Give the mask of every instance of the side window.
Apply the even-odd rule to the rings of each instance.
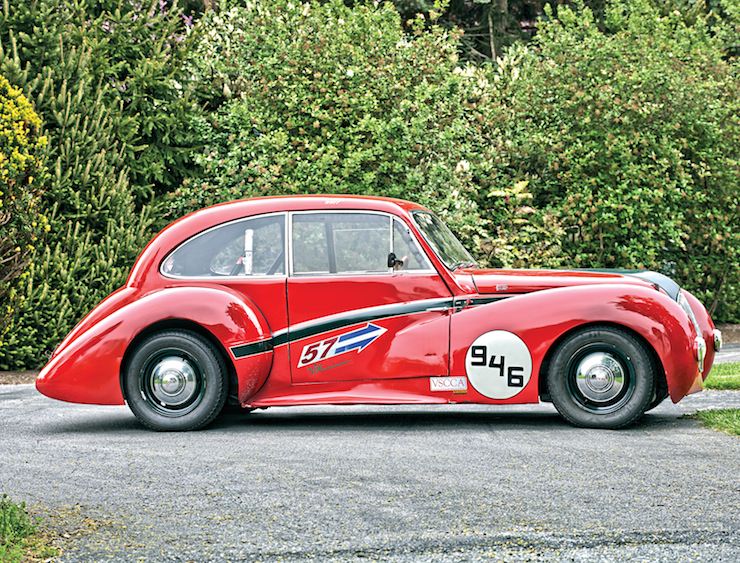
[[[182,245],[166,258],[162,265],[163,274],[187,277],[223,276],[285,275],[284,234],[285,216],[281,214],[233,222],[216,228],[194,237]]]
[[[393,252],[396,256],[404,264],[399,268],[403,271],[424,270],[431,270],[432,266],[428,259],[416,242],[409,228],[398,219],[394,219],[393,240]]]
[[[308,213],[293,215],[292,235],[293,253],[293,273],[298,274],[358,273],[388,273],[388,257],[391,247],[390,217],[383,215],[364,213]]]
[[[318,274],[330,273],[330,266],[327,241],[327,229],[325,223],[321,220],[324,215],[293,215],[292,235],[293,273],[314,273]]]

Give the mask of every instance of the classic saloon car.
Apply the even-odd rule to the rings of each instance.
[[[632,423],[668,396],[675,402],[700,389],[722,340],[701,302],[668,278],[657,273],[480,269],[449,229],[430,211],[414,203],[384,198],[300,196],[254,199],[221,204],[183,217],[160,232],[139,256],[126,283],[91,311],[60,344],[37,379],[37,390],[50,397],[73,402],[115,405],[127,403],[141,423],[155,430],[191,430],[212,422],[228,399],[246,409],[307,404],[416,404],[449,403],[516,404],[550,401],[571,424],[614,429]]]

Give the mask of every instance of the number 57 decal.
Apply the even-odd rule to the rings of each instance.
[[[358,354],[371,344],[386,331],[386,329],[372,323],[367,323],[365,326],[333,337],[309,344],[303,347],[298,363],[298,368],[302,367],[355,350]]]

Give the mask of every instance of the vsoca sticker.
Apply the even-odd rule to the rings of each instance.
[[[456,392],[466,392],[468,388],[467,383],[467,378],[464,376],[444,376],[442,377],[430,377],[430,390],[433,392],[451,391]]]
[[[298,364],[299,368],[355,350],[358,354],[371,344],[386,331],[386,329],[372,323],[367,323],[365,326],[327,339],[304,346]]]
[[[507,331],[498,330],[484,333],[475,340],[467,351],[465,363],[467,376],[472,386],[484,396],[495,399],[508,399],[518,394],[529,382],[532,370],[532,362],[530,353],[525,343],[516,335]]]

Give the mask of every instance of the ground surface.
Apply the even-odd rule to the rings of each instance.
[[[722,349],[717,355],[715,362],[720,363],[740,362],[740,344],[733,343],[725,346]]]
[[[700,408],[740,405],[738,392],[709,392],[686,399],[679,407],[664,403],[636,427],[621,431],[582,430],[565,425],[549,406],[515,407],[304,407],[225,415],[206,431],[182,434],[161,434],[143,430],[125,407],[100,407],[65,404],[42,397],[29,385],[0,385],[0,491],[47,510],[73,538],[65,542],[63,560],[273,560],[336,559],[427,560],[567,558],[577,560],[740,560],[740,526],[739,439],[702,428],[695,420],[681,416]]]

